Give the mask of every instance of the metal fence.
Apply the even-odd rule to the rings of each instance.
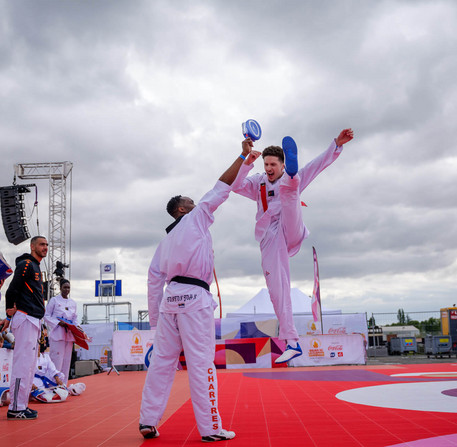
[[[439,311],[406,312],[402,310],[402,312],[393,313],[374,313],[367,315],[368,335],[368,349],[367,351],[369,356],[383,356],[388,355],[389,350],[390,340],[393,334],[388,333],[385,327],[395,325],[392,328],[404,326],[414,326],[419,332],[417,340],[421,342],[417,344],[417,352],[423,352],[423,341],[427,335],[441,335],[441,312]],[[409,336],[413,335],[407,332]]]
[[[441,331],[440,320],[441,316],[439,311],[423,311],[419,312],[404,312],[404,318],[402,322],[403,325],[414,325],[420,332],[420,336],[431,335],[439,335]],[[371,316],[367,314],[368,322],[368,327],[370,328],[374,326],[380,327],[399,323],[399,314],[398,313],[372,313]]]

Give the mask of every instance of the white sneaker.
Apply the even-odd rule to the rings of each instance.
[[[286,349],[281,356],[276,359],[275,362],[277,364],[284,363],[289,361],[301,355],[302,355],[302,350],[299,344],[300,343],[297,343],[297,347],[293,348],[289,345],[287,345]]]
[[[214,442],[228,440],[233,439],[235,436],[235,432],[222,429],[220,433],[212,435],[206,436],[202,436],[201,440],[203,441],[201,442]]]

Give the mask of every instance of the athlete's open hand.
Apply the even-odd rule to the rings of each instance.
[[[338,137],[336,139],[336,143],[338,147],[340,147],[353,139],[353,131],[350,127],[349,129],[346,129],[342,130]]]

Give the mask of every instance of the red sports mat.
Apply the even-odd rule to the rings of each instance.
[[[369,378],[358,381],[350,377],[359,375],[360,367],[351,369],[320,369],[300,368],[313,376],[308,380],[305,375],[301,380],[283,379],[288,374],[297,375],[298,371],[289,370],[282,372],[273,371],[241,373],[231,373],[219,374],[219,406],[225,428],[234,430],[238,436],[233,440],[218,444],[242,447],[267,446],[275,447],[292,446],[386,446],[447,434],[457,433],[457,413],[441,413],[392,409],[348,403],[337,399],[335,395],[344,390],[389,383],[391,374],[408,372],[408,368],[377,370],[382,380],[374,382],[369,369],[365,370]],[[190,434],[188,442],[184,443],[174,433],[175,424],[183,423],[192,410],[188,402],[176,412],[160,429],[162,438],[174,438],[175,445],[190,445],[189,440],[199,438],[196,430]],[[414,365],[413,369],[433,372],[433,368]],[[326,376],[329,371],[335,380],[340,374],[345,381],[329,380]],[[449,370],[447,365],[439,365],[437,371]],[[263,373],[268,377],[278,376],[278,379],[261,378]],[[190,425],[184,430],[191,431]],[[322,380],[316,380],[320,375]]]
[[[292,368],[277,370],[219,370],[219,406],[224,428],[234,430],[237,435],[235,439],[217,444],[222,447],[227,444],[232,447],[335,446],[363,446],[384,447],[404,443],[415,447],[414,440],[457,434],[457,385],[455,364],[375,366],[305,368]],[[118,377],[113,371],[108,377],[106,373],[78,379],[86,383],[88,390],[81,396],[68,398],[66,402],[58,404],[30,404],[40,413],[36,421],[6,421],[6,407],[0,408],[0,443],[1,447],[20,446],[125,446],[155,445],[160,446],[183,446],[202,445],[195,423],[188,388],[186,371],[178,371],[166,413],[159,428],[160,438],[144,441],[138,431],[138,417],[145,372],[121,372]],[[403,388],[414,382],[435,382],[447,379],[450,396],[455,388],[455,412],[418,411],[357,404],[337,399],[335,395],[340,392],[357,388],[396,383]],[[444,372],[445,379],[411,375],[394,379],[391,374],[419,373]],[[430,446],[457,445],[457,437],[444,442],[438,441]]]

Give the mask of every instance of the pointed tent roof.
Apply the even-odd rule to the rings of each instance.
[[[262,288],[255,296],[237,310],[226,315],[228,318],[233,317],[247,316],[251,315],[274,316],[275,314],[270,298],[268,290],[266,288]],[[292,288],[291,291],[292,306],[294,315],[301,314],[312,314],[311,305],[311,298],[302,292],[297,288]],[[342,314],[341,310],[335,310],[322,307],[323,314]]]

